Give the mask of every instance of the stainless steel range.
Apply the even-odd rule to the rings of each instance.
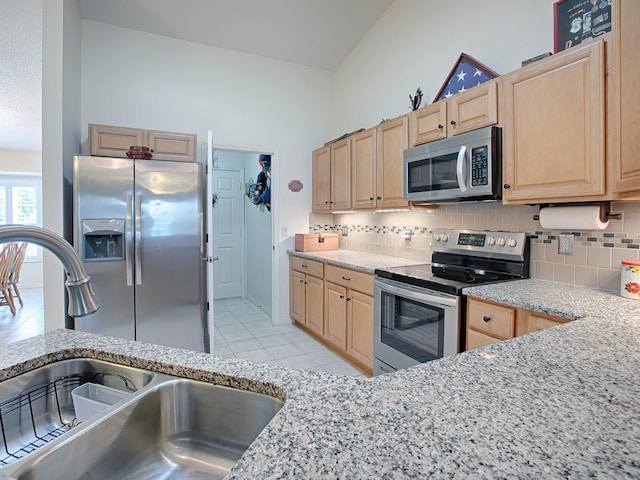
[[[427,264],[375,270],[374,374],[378,375],[458,353],[464,349],[465,315],[465,297],[461,294],[464,287],[528,278],[529,270],[529,239],[525,233],[517,232],[434,229],[431,242],[432,254],[431,263]]]

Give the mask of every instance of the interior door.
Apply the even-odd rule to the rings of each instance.
[[[213,169],[213,190],[214,200],[212,220],[213,230],[213,255],[219,259],[213,264],[213,283],[214,299],[218,299],[243,296],[243,258],[242,237],[244,221],[244,212],[242,202],[243,191],[240,171],[235,170]]]

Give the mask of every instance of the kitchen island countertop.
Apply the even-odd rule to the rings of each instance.
[[[69,357],[90,356],[187,377],[258,391],[285,398],[285,405],[245,453],[228,477],[235,479],[300,478],[585,478],[640,478],[640,303],[597,290],[534,280],[523,280],[497,291],[498,285],[471,288],[469,294],[501,302],[504,295],[516,299],[517,306],[545,308],[549,312],[580,320],[373,379],[360,379],[278,367],[73,331],[58,330],[10,345],[0,353],[0,379],[7,378],[45,363]],[[566,297],[556,308],[556,294]]]

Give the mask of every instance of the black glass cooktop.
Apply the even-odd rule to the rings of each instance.
[[[377,276],[420,287],[457,295],[462,295],[462,289],[466,287],[493,283],[522,278],[521,276],[500,272],[495,272],[435,264],[422,264],[420,265],[393,267],[374,270]]]

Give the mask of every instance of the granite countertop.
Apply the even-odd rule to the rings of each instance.
[[[312,252],[304,252],[292,250],[287,251],[289,254],[320,261],[339,266],[365,271],[371,273],[377,268],[381,269],[399,266],[415,265],[428,263],[427,260],[422,261],[403,258],[362,252],[343,249],[324,251]]]
[[[640,303],[588,288],[531,280],[510,283],[503,292],[495,286],[470,288],[472,295],[503,302],[502,294],[520,306],[541,308],[555,315],[563,312],[577,321],[372,379],[351,378],[322,373],[290,369],[78,332],[59,330],[13,344],[0,352],[0,380],[48,362],[75,356],[90,356],[283,397],[286,403],[228,475],[231,479],[314,478],[586,478],[640,478]]]
[[[619,316],[625,313],[632,304],[615,292],[538,279],[527,279],[474,287],[468,287],[463,290],[464,294],[482,299],[565,318],[572,320],[585,317],[612,316]]]

